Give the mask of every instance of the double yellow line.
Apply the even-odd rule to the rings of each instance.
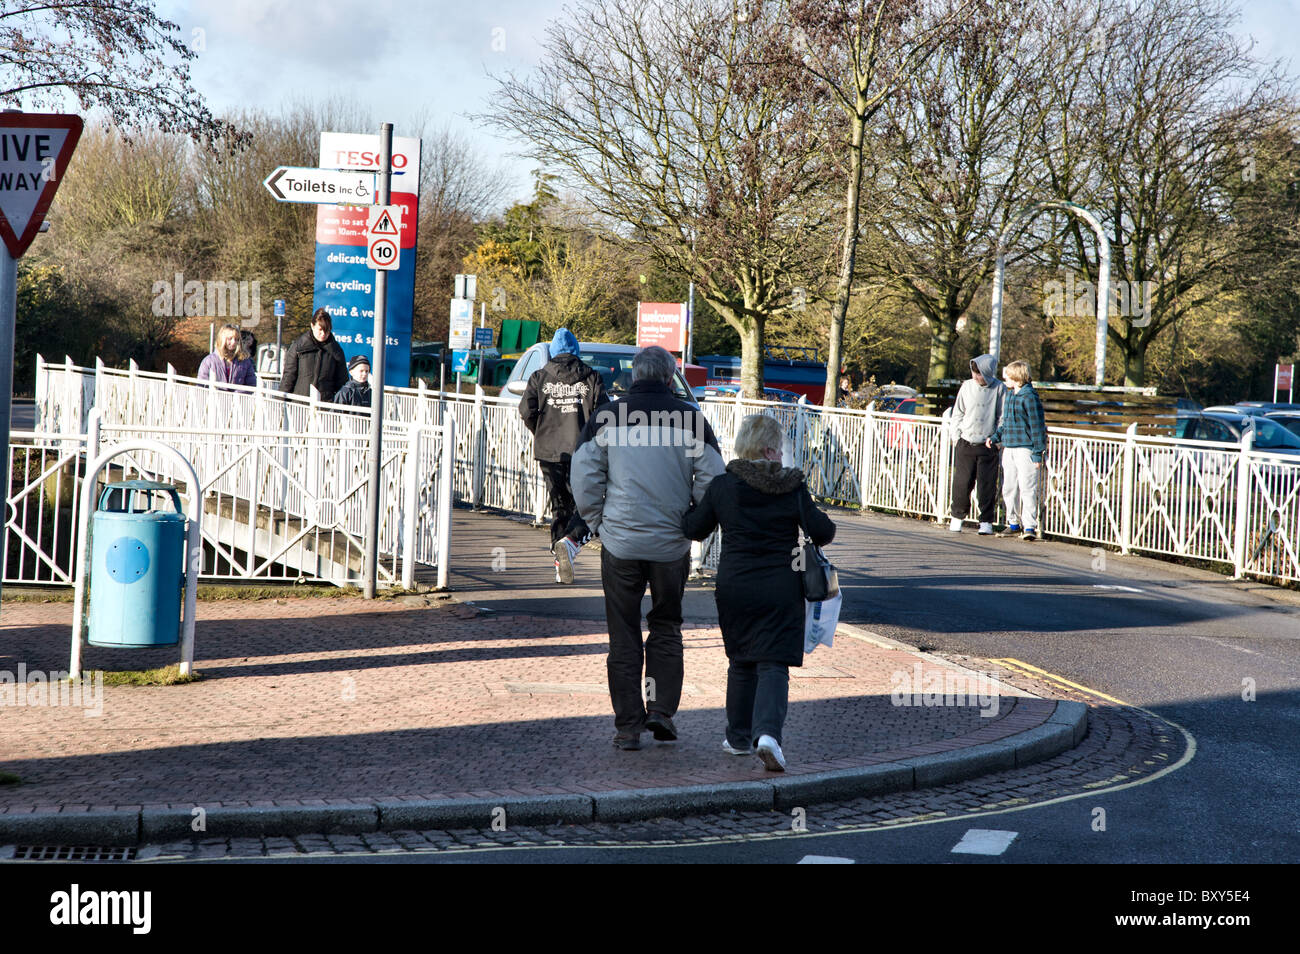
[[[1032,677],[1038,678],[1062,687],[1085,693],[1120,706],[1131,705],[1097,690],[1081,685],[1017,659],[1011,658],[993,658],[990,662]]]

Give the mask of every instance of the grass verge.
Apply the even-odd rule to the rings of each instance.
[[[104,671],[104,686],[160,686],[186,684],[201,680],[201,674],[193,672],[185,677],[180,674],[179,664],[148,670],[134,671]]]

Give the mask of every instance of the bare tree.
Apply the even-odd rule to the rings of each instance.
[[[1250,234],[1232,231],[1229,199],[1253,173],[1251,148],[1285,113],[1288,86],[1279,73],[1254,61],[1247,42],[1233,34],[1237,8],[1228,0],[1152,0],[1132,7],[1117,0],[1106,0],[1095,33],[1104,40],[1104,56],[1095,59],[1089,78],[1092,88],[1078,109],[1085,119],[1062,133],[1075,142],[1070,152],[1094,151],[1096,158],[1089,181],[1078,190],[1098,205],[1111,241],[1113,284],[1129,295],[1110,317],[1109,338],[1122,355],[1125,384],[1145,385],[1147,348],[1186,314],[1213,301],[1236,283],[1246,258],[1271,255],[1269,243],[1249,247]],[[1072,261],[1095,283],[1098,265],[1084,234],[1072,230]],[[1133,290],[1144,296],[1141,309],[1132,307]]]
[[[717,0],[661,0],[653,2],[583,0],[548,30],[542,59],[529,80],[510,75],[500,80],[491,122],[528,143],[529,154],[557,171],[626,242],[644,245],[655,262],[667,271],[691,276],[710,305],[742,338],[742,384],[747,393],[761,393],[764,325],[769,316],[806,302],[825,282],[829,261],[825,227],[834,212],[825,192],[834,168],[827,160],[827,94],[795,57],[774,5]]]
[[[847,168],[838,277],[829,320],[827,375],[824,405],[835,406],[846,322],[852,295],[861,230],[862,190],[868,128],[881,108],[906,83],[906,77],[946,39],[954,26],[971,14],[972,2],[956,2],[948,9],[923,0],[791,0],[788,12],[796,51],[802,54],[805,67],[827,87],[845,122],[846,140],[836,146],[844,150]]]
[[[114,2],[52,2],[48,0],[7,0],[0,8],[0,103],[58,108],[67,92],[76,98],[82,112],[101,107],[116,125],[128,132],[152,129],[167,133],[182,133],[210,146],[224,140],[232,149],[246,143],[246,136],[226,121],[214,117],[190,81],[189,62],[197,54],[180,38],[178,25],[156,15],[152,0],[118,0]]]
[[[928,322],[931,342],[926,380],[931,384],[950,377],[958,323],[993,272],[998,238],[1042,187],[1033,151],[1047,107],[1034,92],[1053,65],[1054,38],[1043,30],[1042,3],[983,3],[955,26],[909,75],[900,94],[888,100],[879,115],[877,139],[871,144],[876,215],[869,227],[880,233],[879,254],[863,265],[866,274],[903,290]],[[1022,256],[1029,225],[1021,223],[1012,237]]]

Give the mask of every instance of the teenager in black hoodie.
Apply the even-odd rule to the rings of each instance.
[[[552,512],[551,541],[556,567],[556,582],[572,583],[572,564],[581,548],[590,537],[588,527],[577,512],[570,484],[571,458],[587,420],[597,408],[608,401],[601,374],[581,360],[577,339],[567,328],[560,328],[554,335],[550,348],[551,361],[531,375],[520,404],[520,414],[534,437],[534,455],[547,482]]]

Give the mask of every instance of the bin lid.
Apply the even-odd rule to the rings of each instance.
[[[123,481],[105,484],[105,490],[113,490],[122,489],[148,491],[174,491],[179,489],[176,485],[161,482],[139,479]]]
[[[153,480],[120,480],[116,483],[106,484],[99,496],[99,507],[96,513],[119,513],[149,514],[158,520],[168,514],[150,509],[142,510],[115,510],[108,505],[114,493],[118,494],[118,501],[124,506],[129,506],[128,500],[138,499],[135,494],[144,494],[148,496],[156,493],[165,494],[170,498],[177,515],[183,512],[180,493],[175,484],[166,484]]]

